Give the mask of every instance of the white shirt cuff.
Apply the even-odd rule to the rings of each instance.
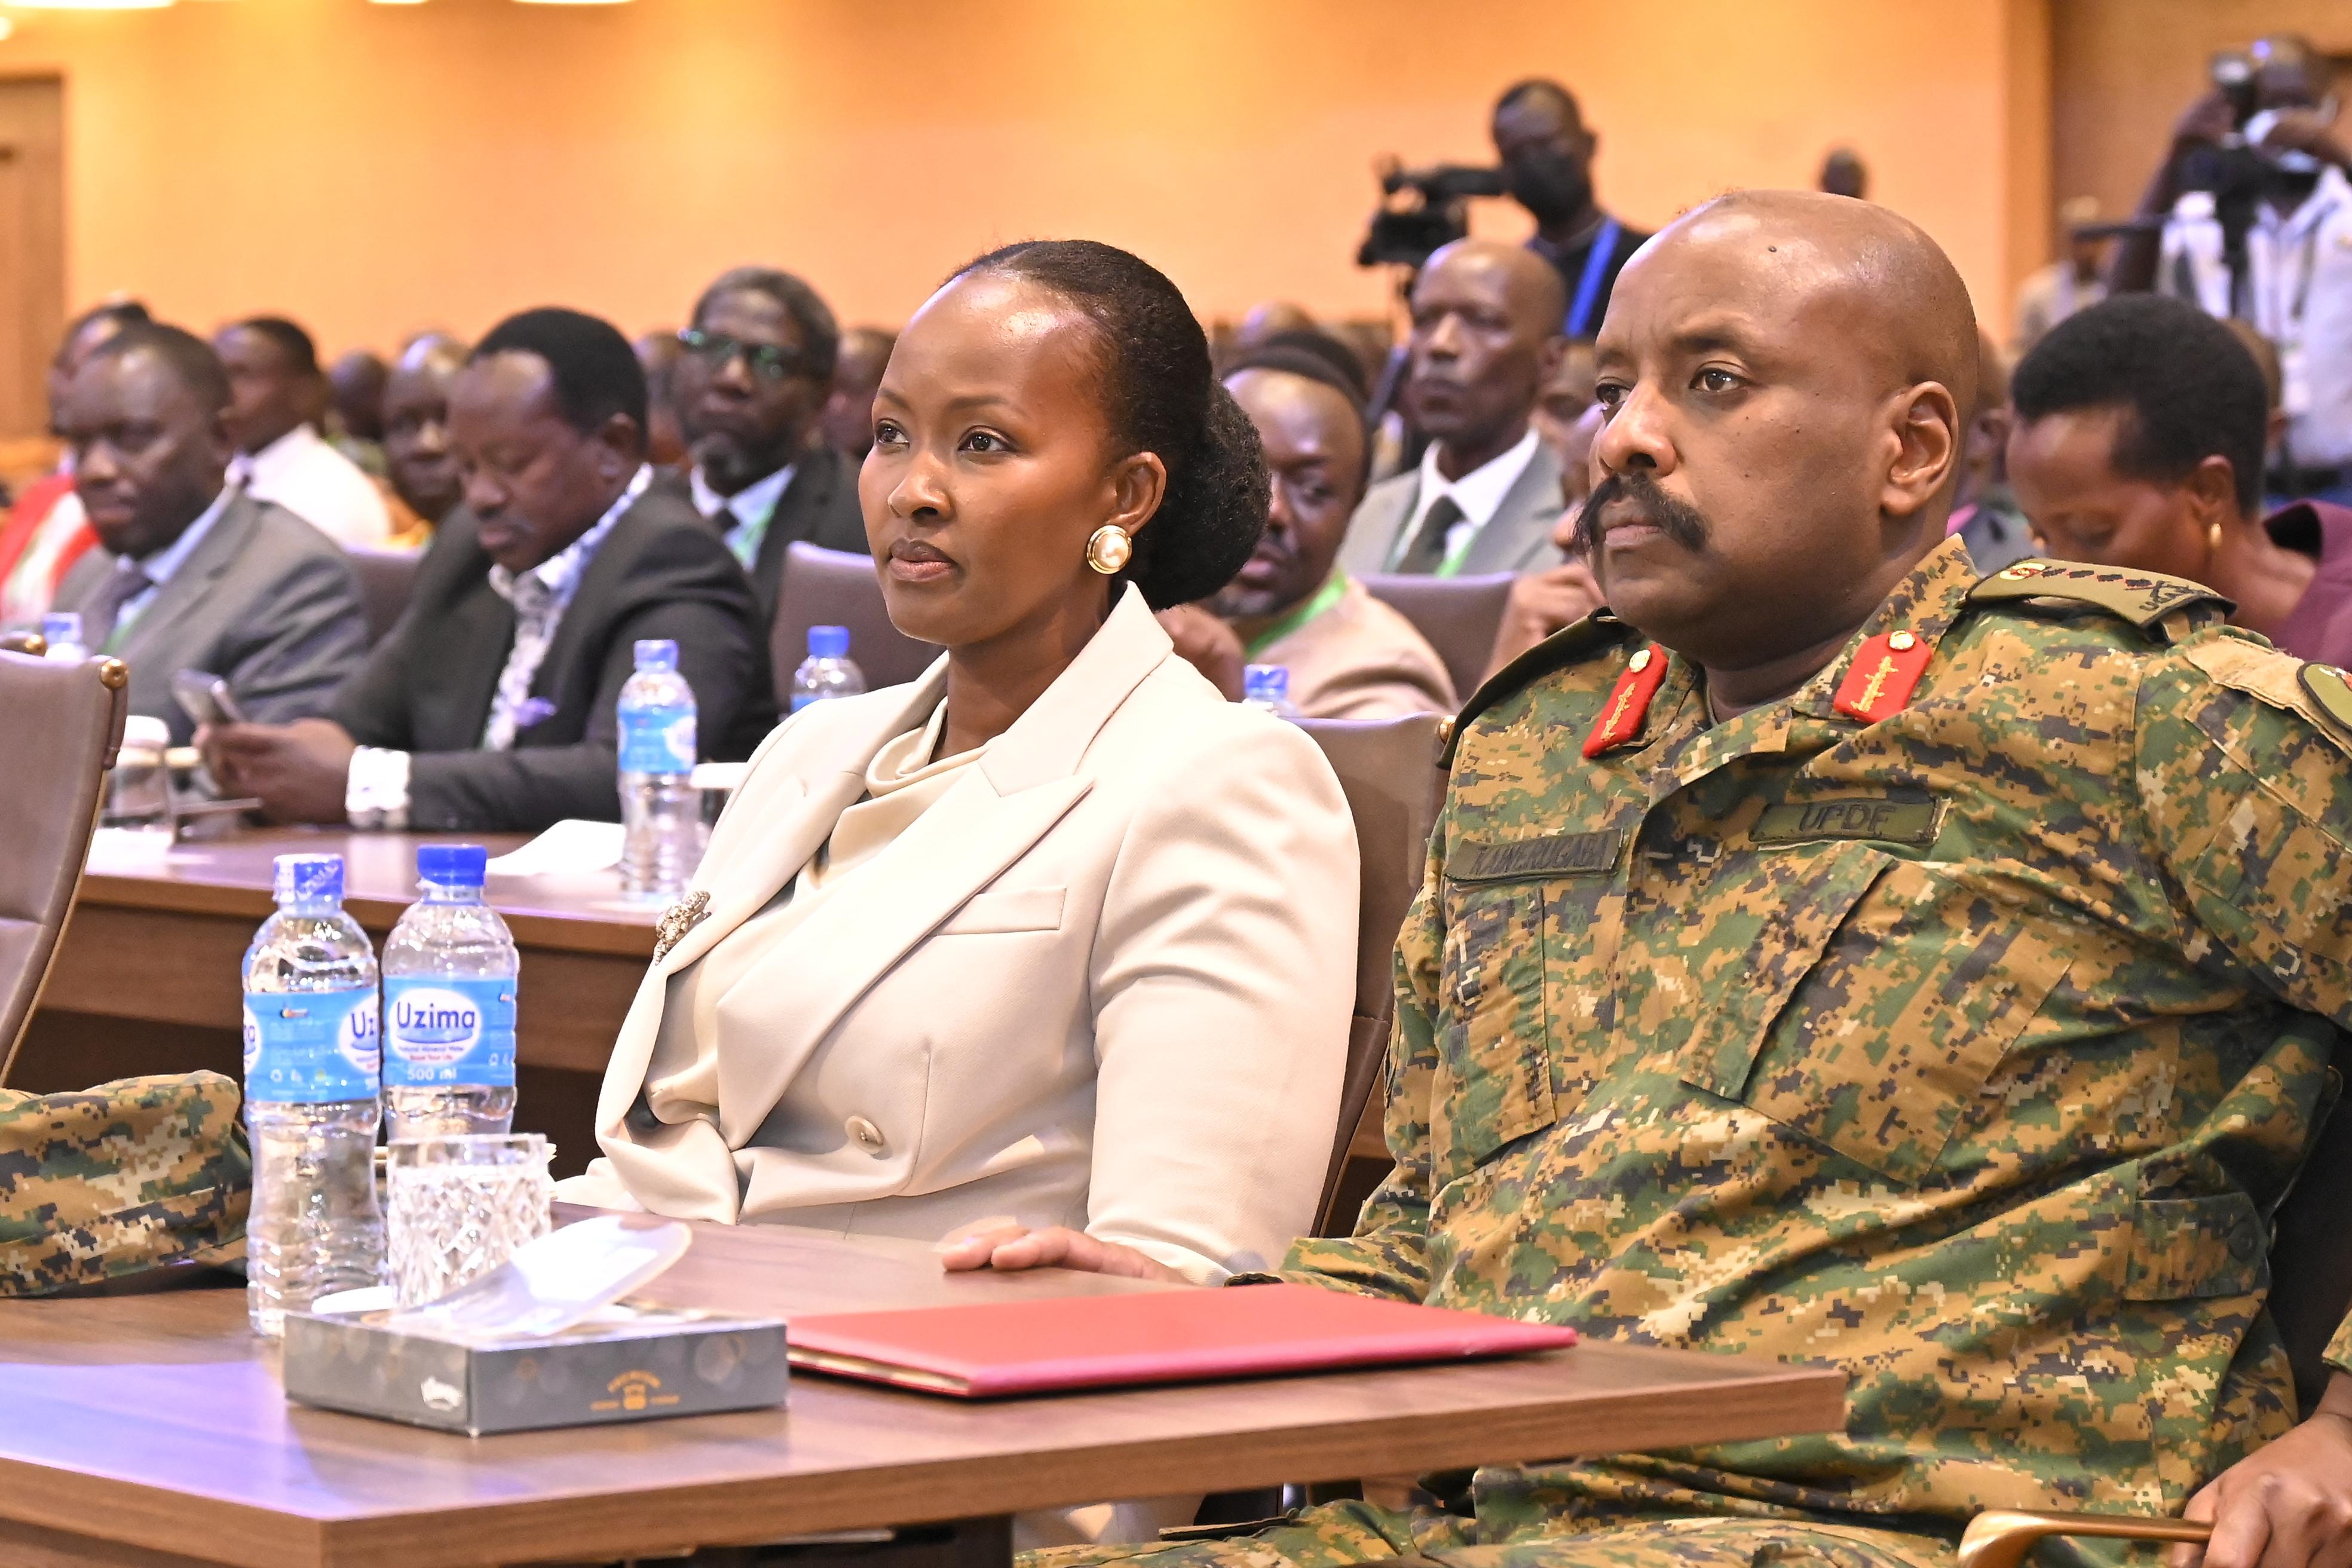
[[[362,829],[404,830],[408,824],[411,752],[362,746],[353,751],[347,777],[346,809],[351,826]]]

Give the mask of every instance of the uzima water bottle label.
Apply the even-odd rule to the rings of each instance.
[[[619,770],[625,773],[672,773],[691,772],[698,755],[696,712],[680,705],[646,708],[624,711],[620,722]]]
[[[454,1085],[511,1087],[515,1081],[516,981],[506,978],[437,979],[403,977],[385,980],[384,1082],[396,1087]]]
[[[373,1099],[377,1093],[382,1059],[377,992],[372,986],[336,991],[282,993],[246,993],[244,1012],[246,1093],[249,1100],[285,1103],[320,1103]]]

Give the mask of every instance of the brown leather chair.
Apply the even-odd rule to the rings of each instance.
[[[69,663],[0,649],[0,734],[42,737],[37,752],[17,757],[7,810],[0,815],[0,1085],[31,1017],[75,897],[127,713],[127,668],[120,661],[103,657]]]
[[[870,690],[917,679],[941,650],[905,636],[891,623],[872,560],[865,555],[828,550],[798,541],[788,547],[781,580],[779,600],[772,634],[772,649],[779,705],[789,705],[793,675],[807,656],[807,634],[812,626],[840,625],[850,631],[850,658],[857,664]]]
[[[2288,1351],[2301,1410],[2314,1408],[2332,1373],[2321,1359],[2327,1342],[2352,1307],[2352,1248],[2343,1242],[2343,1216],[2352,1210],[2352,1112],[2340,1103],[2323,1130],[2301,1176],[2276,1215],[2270,1258],[2272,1287],[2267,1304]],[[2125,1515],[1988,1510],[1971,1520],[1962,1536],[1957,1568],[2016,1568],[2041,1540],[2055,1536],[2097,1537],[2132,1541],[2204,1542],[2210,1527],[2177,1519],[2139,1518]]]
[[[1442,578],[1426,575],[1366,575],[1360,580],[1372,595],[1395,609],[1418,629],[1444,661],[1458,694],[1466,700],[1484,677],[1515,575],[1510,574]]]
[[[381,641],[404,612],[412,596],[422,552],[381,550],[361,547],[346,547],[346,555],[359,581],[370,646]]]
[[[1339,1116],[1318,1215],[1317,1235],[1344,1233],[1354,1222],[1339,1201],[1351,1142],[1382,1074],[1393,1011],[1393,954],[1398,932],[1423,879],[1429,839],[1443,793],[1444,775],[1435,767],[1441,721],[1432,714],[1384,721],[1306,720],[1299,726],[1320,745],[1337,774],[1355,821],[1361,864],[1356,992]]]

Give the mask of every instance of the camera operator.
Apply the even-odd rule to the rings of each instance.
[[[2352,502],[2352,155],[2337,128],[2336,100],[2326,94],[2326,62],[2302,37],[2281,35],[2260,40],[2247,55],[2218,57],[2214,89],[2188,110],[2176,127],[2172,149],[2140,205],[2146,229],[2121,247],[2114,279],[2118,290],[2154,288],[2191,300],[2213,316],[2243,320],[2277,345],[2287,430],[2273,484],[2284,495]]]
[[[1561,330],[1568,338],[1589,340],[1598,331],[1619,271],[1648,236],[1602,211],[1595,203],[1591,167],[1599,135],[1583,125],[1576,98],[1555,80],[1537,79],[1521,81],[1503,92],[1493,111],[1491,132],[1508,194],[1534,216],[1538,229],[1528,245],[1559,271],[1570,303]]]

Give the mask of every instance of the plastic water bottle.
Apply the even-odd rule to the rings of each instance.
[[[403,914],[383,949],[384,1049],[383,1076],[387,1139],[396,1141],[469,1134],[504,1134],[509,1131],[514,1108],[519,953],[503,919],[483,900],[487,850],[478,845],[427,845],[416,851],[422,898]]]
[[[282,1334],[285,1312],[306,1310],[320,1296],[378,1284],[384,1262],[385,1231],[376,1195],[373,1157],[380,1110],[378,967],[367,936],[342,908],[343,862],[337,855],[287,855],[275,859],[276,912],[260,928],[245,959],[244,987],[246,1113],[252,1148],[254,1185],[247,1235],[248,1310],[255,1331],[272,1339]]]
[[[836,626],[811,626],[807,637],[808,656],[794,673],[788,710],[796,712],[812,702],[865,693],[867,689],[860,668],[848,658],[849,636],[847,628]]]
[[[625,835],[621,868],[625,890],[646,897],[673,896],[683,890],[699,858],[703,842],[700,803],[689,779],[697,759],[696,705],[691,687],[676,672],[677,645],[668,639],[646,639],[635,643],[635,672],[625,685],[618,705],[619,784]]]
[[[1262,710],[1286,720],[1296,721],[1303,717],[1288,698],[1288,671],[1286,666],[1249,665],[1244,668],[1244,706]]]
[[[80,661],[89,656],[83,641],[82,619],[79,612],[50,612],[42,616],[41,632],[47,645],[46,657],[49,659]]]

